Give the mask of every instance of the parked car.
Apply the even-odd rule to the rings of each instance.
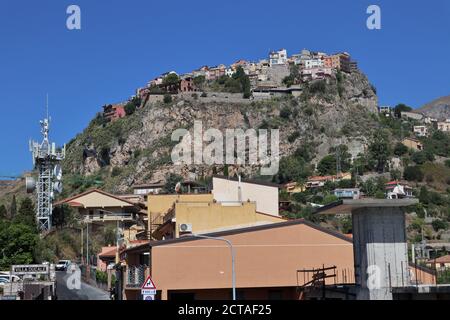
[[[0,286],[4,286],[4,284],[12,282],[21,282],[22,280],[21,278],[15,275],[10,275],[9,272],[1,272],[0,275]]]
[[[70,266],[71,262],[70,260],[60,260],[55,266],[55,270],[58,271],[67,271],[69,266]]]

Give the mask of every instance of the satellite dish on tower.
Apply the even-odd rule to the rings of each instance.
[[[63,186],[61,181],[58,181],[54,183],[53,187],[55,192],[59,194],[61,194],[63,189]]]
[[[57,181],[61,181],[62,177],[62,170],[60,165],[59,164],[54,167],[54,175]]]
[[[29,193],[33,193],[36,188],[36,180],[32,177],[26,177],[25,183],[26,185],[26,192]]]

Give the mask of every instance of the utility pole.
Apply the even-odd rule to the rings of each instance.
[[[89,258],[89,223],[87,223],[86,226],[87,230],[86,231],[86,264],[89,268],[90,263]]]
[[[232,274],[232,300],[235,301],[236,299],[236,283],[235,262],[235,254],[233,245],[231,241],[227,239],[218,237],[214,237],[203,235],[199,235],[193,234],[190,236],[203,239],[215,240],[224,242],[227,244],[231,251]]]
[[[119,257],[119,220],[117,220],[116,231],[116,254],[115,263],[118,264],[120,260]]]
[[[81,232],[81,265],[83,265],[83,262],[84,258],[83,260],[84,250],[84,242],[83,227],[80,228]]]

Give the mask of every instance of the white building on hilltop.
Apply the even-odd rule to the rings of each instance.
[[[270,66],[275,65],[282,65],[287,63],[287,53],[286,49],[281,49],[279,50],[270,52],[269,57],[269,62]]]

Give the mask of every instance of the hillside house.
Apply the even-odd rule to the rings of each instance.
[[[428,130],[426,126],[422,125],[418,126],[414,126],[413,128],[413,132],[417,135],[415,136],[422,137],[426,137],[428,134]]]
[[[402,144],[409,148],[410,149],[412,149],[416,151],[421,151],[423,150],[423,146],[421,142],[417,139],[413,138],[405,138],[404,140],[403,138]]]
[[[207,72],[209,69],[209,67],[207,66],[202,66],[202,67],[196,70],[192,71],[192,74],[194,78],[200,76],[204,76],[206,79]]]
[[[293,60],[295,65],[304,65],[304,61],[312,59],[312,55],[310,51],[305,49],[303,49],[299,54],[295,54],[292,56],[292,60]]]
[[[306,189],[305,185],[297,182],[289,182],[284,185],[284,190],[288,193],[290,194],[299,193],[306,191]]]
[[[326,182],[337,182],[343,180],[351,180],[352,176],[351,177],[351,173],[340,173],[336,175],[322,176],[313,176],[309,177],[306,183],[306,188],[319,188],[324,186]]]
[[[431,259],[427,261],[427,266],[428,266],[436,270],[450,270],[450,255],[444,255],[446,256],[442,256],[435,259]]]
[[[385,188],[386,194],[386,198],[389,199],[395,199],[412,198],[413,196],[413,189],[406,182],[392,181],[387,183],[386,182]]]
[[[133,192],[134,195],[138,195],[146,197],[149,194],[159,194],[163,189],[165,185],[162,181],[156,181],[158,182],[154,182],[146,184],[136,185],[132,186]]]
[[[147,218],[147,212],[144,205],[139,202],[134,202],[120,196],[114,195],[98,189],[92,189],[85,192],[69,198],[60,201],[55,203],[55,207],[65,204],[77,210],[83,222],[92,226],[92,232],[96,232],[98,228],[108,226],[115,228],[119,225],[120,233],[122,233],[125,244],[131,241],[146,237],[146,223],[144,222]]]
[[[334,194],[337,198],[342,199],[360,199],[361,197],[361,192],[359,188],[340,188],[334,190]]]
[[[445,120],[447,121],[443,121],[437,122],[437,128],[439,131],[446,132],[450,132],[450,119]]]
[[[270,66],[277,65],[282,65],[287,64],[287,53],[286,49],[281,49],[277,51],[273,51],[269,53],[269,62]]]
[[[390,106],[379,106],[379,113],[381,114],[385,114],[387,116],[391,116],[392,114],[393,108]]]
[[[330,56],[331,60],[331,67],[336,70],[340,70],[344,72],[349,73],[351,72],[350,61],[351,63],[351,58],[349,54],[345,52],[344,53],[340,53]]]
[[[110,121],[115,121],[126,116],[124,105],[118,104],[116,105],[107,105],[103,107],[103,116],[105,120]]]
[[[231,67],[235,72],[236,70],[239,66],[244,68],[248,63],[247,61],[243,59],[240,59],[238,60],[232,64],[231,64],[230,68]]]
[[[226,69],[225,65],[220,65],[218,66],[210,67],[206,73],[206,79],[210,81],[211,81],[215,80],[224,75],[225,75],[226,71]]]
[[[323,79],[327,78],[332,76],[332,70],[331,68],[321,67],[316,67],[318,68],[313,68],[305,69],[301,70],[301,76],[303,81],[309,81]]]
[[[176,83],[164,83],[158,86],[161,90],[162,92],[172,94],[184,93],[197,91],[197,89],[194,83],[194,81],[192,77],[188,77],[180,80]]]
[[[324,63],[322,59],[306,59],[308,60],[304,60],[304,67],[305,69],[320,68],[324,66]]]

